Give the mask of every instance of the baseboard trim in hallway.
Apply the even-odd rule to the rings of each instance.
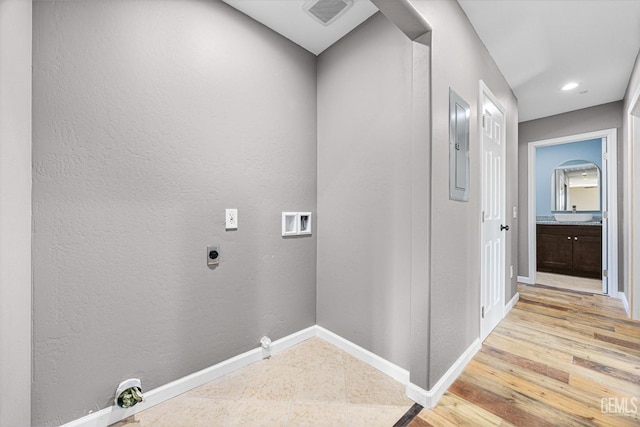
[[[504,316],[506,316],[513,308],[518,301],[520,296],[518,292],[516,292],[516,293],[513,297],[506,305],[504,311]]]
[[[414,401],[426,408],[431,408],[435,406],[447,390],[453,383],[481,348],[483,344],[477,337],[471,344],[430,390],[426,390],[412,383],[407,384],[407,396]]]

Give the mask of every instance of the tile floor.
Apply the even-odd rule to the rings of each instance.
[[[234,372],[115,424],[116,427],[149,426],[376,426],[392,427],[414,403],[405,396],[405,387],[393,379],[319,338],[312,338],[283,352]]]
[[[563,289],[573,290],[596,293],[602,293],[602,279],[594,279],[570,276],[541,272],[536,272],[536,283],[544,285],[551,286]]]

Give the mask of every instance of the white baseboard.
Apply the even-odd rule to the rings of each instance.
[[[321,338],[360,360],[388,375],[404,385],[409,384],[409,371],[396,365],[369,351],[320,326],[316,326],[317,330],[317,336]]]
[[[462,372],[466,366],[480,349],[482,344],[477,338],[465,351],[447,371],[434,386],[433,388],[428,391],[412,383],[407,384],[406,392],[408,397],[426,408],[431,408],[435,407],[441,397]]]
[[[531,285],[536,284],[531,279],[530,277],[522,276],[517,276],[517,282]]]
[[[168,400],[227,374],[261,360],[266,356],[261,346],[234,357],[144,393],[144,401],[130,408],[125,409],[117,406],[112,406],[87,415],[63,425],[63,427],[105,427]],[[316,327],[315,325],[273,342],[272,341],[270,354],[276,354],[305,340],[316,336]]]
[[[475,340],[447,371],[431,390],[427,391],[410,382],[409,371],[396,365],[320,326],[315,325],[273,342],[271,348],[270,354],[276,354],[310,338],[315,337],[321,338],[360,360],[388,375],[406,386],[407,396],[412,400],[428,408],[434,407],[442,396],[459,375],[481,347],[480,339]],[[105,427],[163,402],[250,364],[262,360],[268,353],[259,347],[210,367],[144,393],[145,400],[131,408],[124,409],[116,406],[106,408],[63,425],[63,427]],[[509,306],[516,303],[518,294],[509,302]]]
[[[621,300],[623,304],[625,311],[630,318],[631,316],[631,315],[629,303],[627,298],[624,292],[620,292],[620,290],[617,294],[617,298]]]
[[[519,299],[519,294],[517,291],[516,293],[513,297],[506,305],[504,311],[504,315],[508,314],[518,301]]]

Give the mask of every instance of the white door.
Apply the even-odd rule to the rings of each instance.
[[[505,195],[506,191],[505,178],[505,123],[504,116],[485,88],[481,90],[482,120],[482,139],[481,143],[482,169],[482,221],[481,302],[481,337],[483,341],[503,317],[505,286],[505,244],[506,240],[505,233],[509,231],[505,216]]]

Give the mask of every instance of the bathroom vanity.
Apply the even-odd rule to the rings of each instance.
[[[571,224],[551,223],[542,224],[538,223],[536,229],[537,271],[592,278],[602,278],[602,229],[601,224],[575,225]]]

